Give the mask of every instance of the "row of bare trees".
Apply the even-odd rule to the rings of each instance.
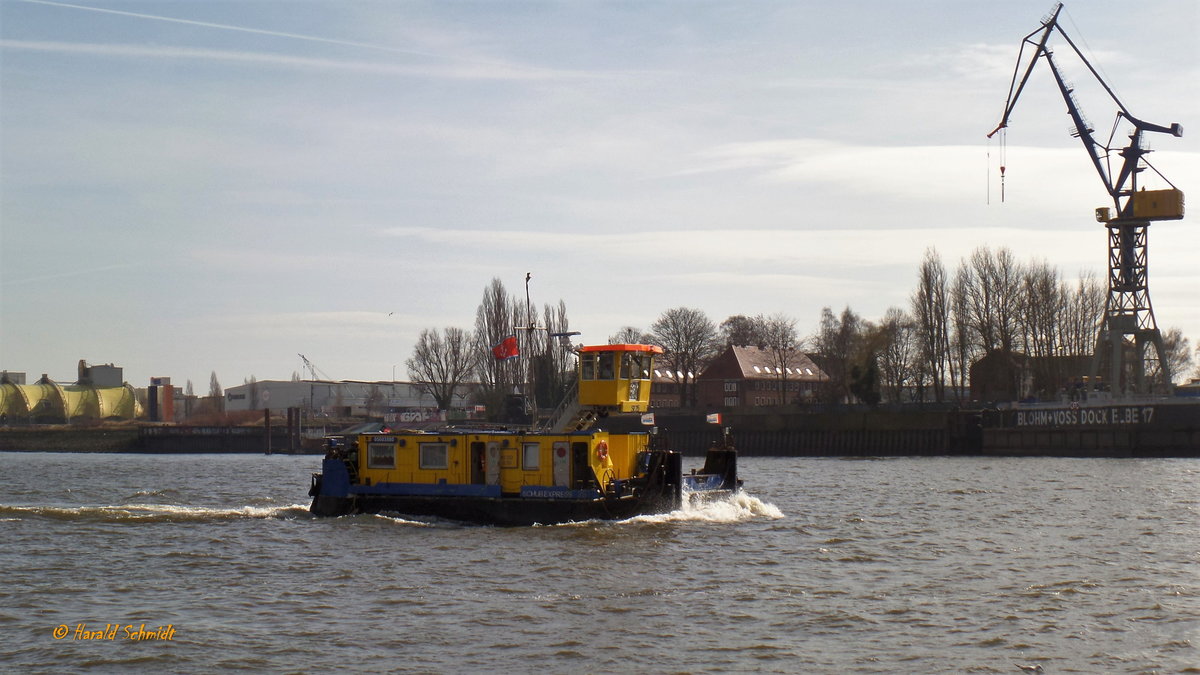
[[[748,316],[733,315],[717,326],[701,309],[681,307],[667,310],[652,324],[649,333],[628,325],[609,338],[610,344],[645,343],[663,347],[668,377],[678,386],[681,404],[694,406],[696,402],[696,376],[726,347],[731,345],[760,347],[768,352],[770,363],[778,374],[780,391],[785,391],[789,369],[798,365],[804,358],[794,319],[783,314]]]
[[[988,353],[1018,353],[1029,357],[1034,381],[1049,386],[1078,373],[1079,358],[1090,357],[1104,308],[1105,288],[1094,275],[1084,273],[1078,280],[1063,280],[1057,269],[1044,262],[1019,263],[1009,248],[995,249],[979,247],[950,273],[935,249],[929,249],[920,265],[908,308],[890,307],[879,321],[866,320],[848,307],[836,314],[829,306],[822,309],[817,331],[803,340],[796,337],[795,320],[781,314],[769,316],[731,316],[717,328],[697,309],[680,308],[666,311],[646,334],[628,326],[609,341],[643,340],[665,347],[684,402],[694,401],[694,375],[726,345],[758,346],[770,351],[777,364],[783,392],[788,368],[804,351],[816,361],[830,379],[817,393],[818,401],[830,403],[858,402],[955,401],[967,398],[970,366]],[[1176,328],[1164,334],[1174,373],[1184,373],[1191,364],[1187,341]]]
[[[1031,362],[1052,370],[1064,361],[1048,357],[1083,357],[1092,354],[1097,328],[1104,312],[1105,288],[1093,274],[1085,273],[1075,282],[1063,280],[1056,269],[1045,262],[1018,263],[1009,249],[978,248],[961,262],[951,278],[935,249],[928,249],[918,271],[918,285],[911,298],[910,327],[918,348],[910,378],[919,389],[926,384],[936,401],[960,397],[967,386],[970,365],[988,353],[1019,353],[1032,357]],[[1061,380],[1062,372],[1045,372],[1042,382]]]
[[[818,333],[808,345],[823,356],[831,381],[827,397],[833,401],[896,402],[915,400],[960,401],[968,396],[970,366],[988,354],[1023,355],[1039,397],[1053,397],[1064,382],[1079,375],[1092,354],[1105,306],[1106,289],[1093,273],[1084,273],[1076,280],[1063,279],[1057,269],[1042,260],[1021,264],[1007,248],[978,247],[950,273],[933,247],[926,251],[907,310],[891,307],[877,324],[861,319],[847,307],[838,318],[825,308]],[[1172,372],[1181,376],[1191,370],[1191,357],[1187,340],[1177,328],[1163,333]]]
[[[479,384],[475,392],[476,402],[487,407],[490,414],[497,416],[504,410],[510,397],[516,394],[530,397],[544,405],[557,405],[570,381],[570,345],[551,336],[568,333],[569,324],[565,304],[560,300],[557,305],[544,305],[540,316],[531,303],[510,293],[499,279],[493,279],[485,289],[476,313],[474,331],[455,327],[423,329],[419,335],[411,357],[405,363],[411,381],[424,387],[442,411],[450,409],[457,394],[467,382]],[[492,349],[511,336],[517,337],[521,358],[502,359],[492,356]]]
[[[782,313],[756,316],[732,315],[717,326],[700,308],[679,307],[665,310],[646,331],[627,325],[608,338],[610,343],[648,343],[663,347],[670,376],[678,386],[683,406],[696,404],[696,377],[727,345],[756,346],[768,352],[782,392],[787,390],[788,370],[810,356],[830,378],[815,394],[824,403],[936,401],[961,401],[967,397],[970,366],[988,353],[1023,354],[1034,369],[1033,382],[1060,383],[1079,368],[1065,357],[1091,357],[1107,291],[1093,273],[1069,281],[1045,261],[1019,262],[1008,248],[978,247],[950,273],[935,248],[928,249],[917,271],[917,282],[907,308],[890,307],[878,322],[865,319],[846,306],[840,313],[823,307],[816,332],[803,339],[797,334],[796,320]],[[447,409],[464,382],[478,382],[478,400],[492,411],[501,410],[508,395],[521,391],[543,405],[555,405],[569,386],[573,366],[570,342],[550,337],[569,330],[565,304],[545,305],[539,314],[528,301],[510,294],[499,279],[492,279],[477,310],[474,331],[452,328],[422,330],[407,366],[412,381],[426,386],[440,408]],[[1192,361],[1187,340],[1177,328],[1163,333],[1173,374],[1189,373]],[[522,359],[497,360],[490,349],[515,332],[520,336]],[[524,391],[530,381],[534,391]]]

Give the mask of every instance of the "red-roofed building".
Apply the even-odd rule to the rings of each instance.
[[[699,405],[704,408],[756,407],[786,405],[812,401],[816,395],[816,389],[830,378],[807,355],[798,350],[791,350],[782,356],[769,348],[731,346],[711,361],[707,367],[697,378],[697,396]]]
[[[668,356],[658,355],[654,361],[654,367],[651,376],[650,408],[659,410],[677,408],[681,407],[681,392],[682,386],[680,382],[683,378],[683,373],[677,371]],[[692,379],[695,377],[690,375],[688,379]]]

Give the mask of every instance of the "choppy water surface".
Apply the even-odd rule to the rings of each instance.
[[[0,636],[0,669],[16,672],[221,672],[640,672],[1014,673],[1039,664],[1045,673],[1200,673],[1200,464],[1193,460],[1105,460],[942,458],[867,460],[742,458],[748,495],[701,509],[623,522],[503,529],[377,516],[313,519],[306,512],[308,477],[320,462],[316,457],[90,455],[1,453],[5,490],[0,496]],[[130,640],[143,623],[147,632],[173,627],[170,639]],[[114,639],[78,639],[107,625],[117,630]]]

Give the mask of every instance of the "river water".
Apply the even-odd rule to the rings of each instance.
[[[11,672],[167,672],[730,673],[1018,673],[1039,665],[1045,673],[1200,673],[1200,462],[1193,460],[998,458],[903,458],[870,460],[742,458],[746,494],[705,508],[623,522],[503,529],[379,516],[313,519],[306,512],[309,474],[319,467],[319,457],[219,455],[118,455],[1,453],[5,490],[0,497],[0,670]]]

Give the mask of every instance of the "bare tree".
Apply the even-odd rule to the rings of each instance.
[[[259,399],[259,390],[256,377],[252,375],[248,379],[244,381],[244,384],[248,385],[248,390],[249,410],[258,410],[260,402]]]
[[[1010,249],[1002,248],[993,254],[987,246],[976,248],[960,270],[966,314],[963,318],[964,324],[970,328],[974,344],[983,354],[997,349],[1008,353],[1013,350],[1019,333],[1018,318],[1021,305],[1020,298],[1020,266],[1013,257]]]
[[[663,348],[666,356],[672,365],[672,377],[680,387],[681,403],[686,406],[696,405],[695,377],[711,358],[719,347],[717,331],[712,321],[699,309],[681,307],[668,310],[661,315],[651,327],[654,343]]]
[[[479,397],[494,419],[503,409],[505,397],[512,393],[519,379],[518,359],[498,359],[491,356],[493,348],[515,333],[516,317],[513,308],[515,299],[508,293],[500,279],[494,277],[486,289],[476,312],[474,336],[478,380],[480,384]]]
[[[652,337],[638,328],[631,326],[624,326],[615,334],[608,337],[608,344],[642,344],[652,342]]]
[[[916,371],[925,375],[933,389],[935,401],[945,401],[945,385],[947,380],[950,361],[950,308],[948,298],[948,285],[945,268],[935,248],[929,248],[919,269],[918,286],[911,300],[914,327],[920,355],[920,366]]]
[[[1095,343],[1097,326],[1104,310],[1105,290],[1092,273],[1083,273],[1077,282],[1062,282],[1056,269],[1044,262],[1019,265],[1008,248],[994,251],[981,246],[959,264],[951,282],[934,248],[927,250],[918,275],[918,285],[911,299],[913,328],[918,352],[910,377],[919,390],[928,382],[937,400],[946,400],[944,387],[952,386],[959,401],[967,387],[971,364],[992,351],[1007,353],[1012,364],[1020,362],[1011,356],[1018,351],[1028,356],[1035,382],[1043,389],[1063,382],[1069,362],[1061,357],[1091,354]],[[885,382],[889,379],[888,354],[882,352],[880,364]],[[1014,365],[1013,377],[1020,377],[1025,365]]]
[[[1045,262],[1028,264],[1023,271],[1021,281],[1021,309],[1018,322],[1021,330],[1021,350],[1030,357],[1029,364],[1035,385],[1045,389],[1035,392],[1042,398],[1052,397],[1057,393],[1053,388],[1063,381],[1066,374],[1063,366],[1061,345],[1062,319],[1066,303],[1057,270]]]
[[[860,321],[858,334],[855,340],[851,358],[848,382],[850,393],[861,402],[875,407],[883,397],[879,387],[881,378],[879,365],[880,355],[884,349],[886,337],[882,329],[868,321]]]
[[[787,402],[787,382],[790,372],[804,360],[804,356],[800,349],[799,341],[796,329],[796,320],[781,313],[768,316],[757,315],[752,321],[761,340],[760,345],[768,352],[771,366],[774,368],[780,396],[778,400],[782,403]]]
[[[968,294],[967,287],[972,283],[971,274],[964,261],[957,270],[950,289],[951,327],[948,376],[954,390],[954,398],[961,402],[967,386],[969,366],[978,354],[971,337],[968,313]]]
[[[885,400],[897,403],[902,401],[904,388],[913,383],[921,346],[919,342],[915,323],[911,317],[898,307],[892,307],[887,310],[879,327],[880,343],[878,358],[881,392]]]
[[[1074,290],[1064,286],[1063,292],[1066,297],[1063,315],[1061,321],[1062,353],[1069,355],[1087,355],[1094,351],[1098,330],[1105,308],[1107,290],[1093,271],[1082,272]]]
[[[1012,251],[1005,246],[996,251],[991,269],[992,275],[990,281],[995,289],[997,317],[996,324],[998,332],[999,348],[1005,351],[1013,351],[1018,344],[1020,332],[1019,322],[1023,305],[1021,287],[1021,281],[1023,266],[1016,260]]]
[[[835,316],[829,307],[823,307],[817,335],[811,340],[821,360],[819,364],[829,377],[821,398],[829,403],[845,403],[850,401],[852,372],[862,336],[863,323],[860,317],[847,306],[839,316]]]
[[[434,399],[439,410],[450,410],[457,390],[466,380],[475,368],[479,359],[472,336],[461,328],[448,327],[441,331],[434,329],[422,329],[414,348],[413,354],[405,363],[410,379]]]
[[[537,356],[535,378],[538,400],[548,407],[556,407],[566,394],[574,375],[574,352],[568,335],[569,323],[565,304],[561,299],[557,306],[545,305],[543,309],[543,322],[546,339],[543,346],[543,351]]]
[[[720,324],[720,339],[725,346],[765,346],[768,337],[763,334],[764,322],[763,316],[747,317],[743,315],[732,315]]]
[[[224,403],[224,394],[216,375],[215,371],[211,371],[209,397],[210,405],[214,407],[214,412],[223,412],[225,408]]]
[[[1192,357],[1189,339],[1183,335],[1181,330],[1175,326],[1162,333],[1164,353],[1173,382],[1179,384],[1185,383],[1188,379],[1187,373],[1192,370]]]

